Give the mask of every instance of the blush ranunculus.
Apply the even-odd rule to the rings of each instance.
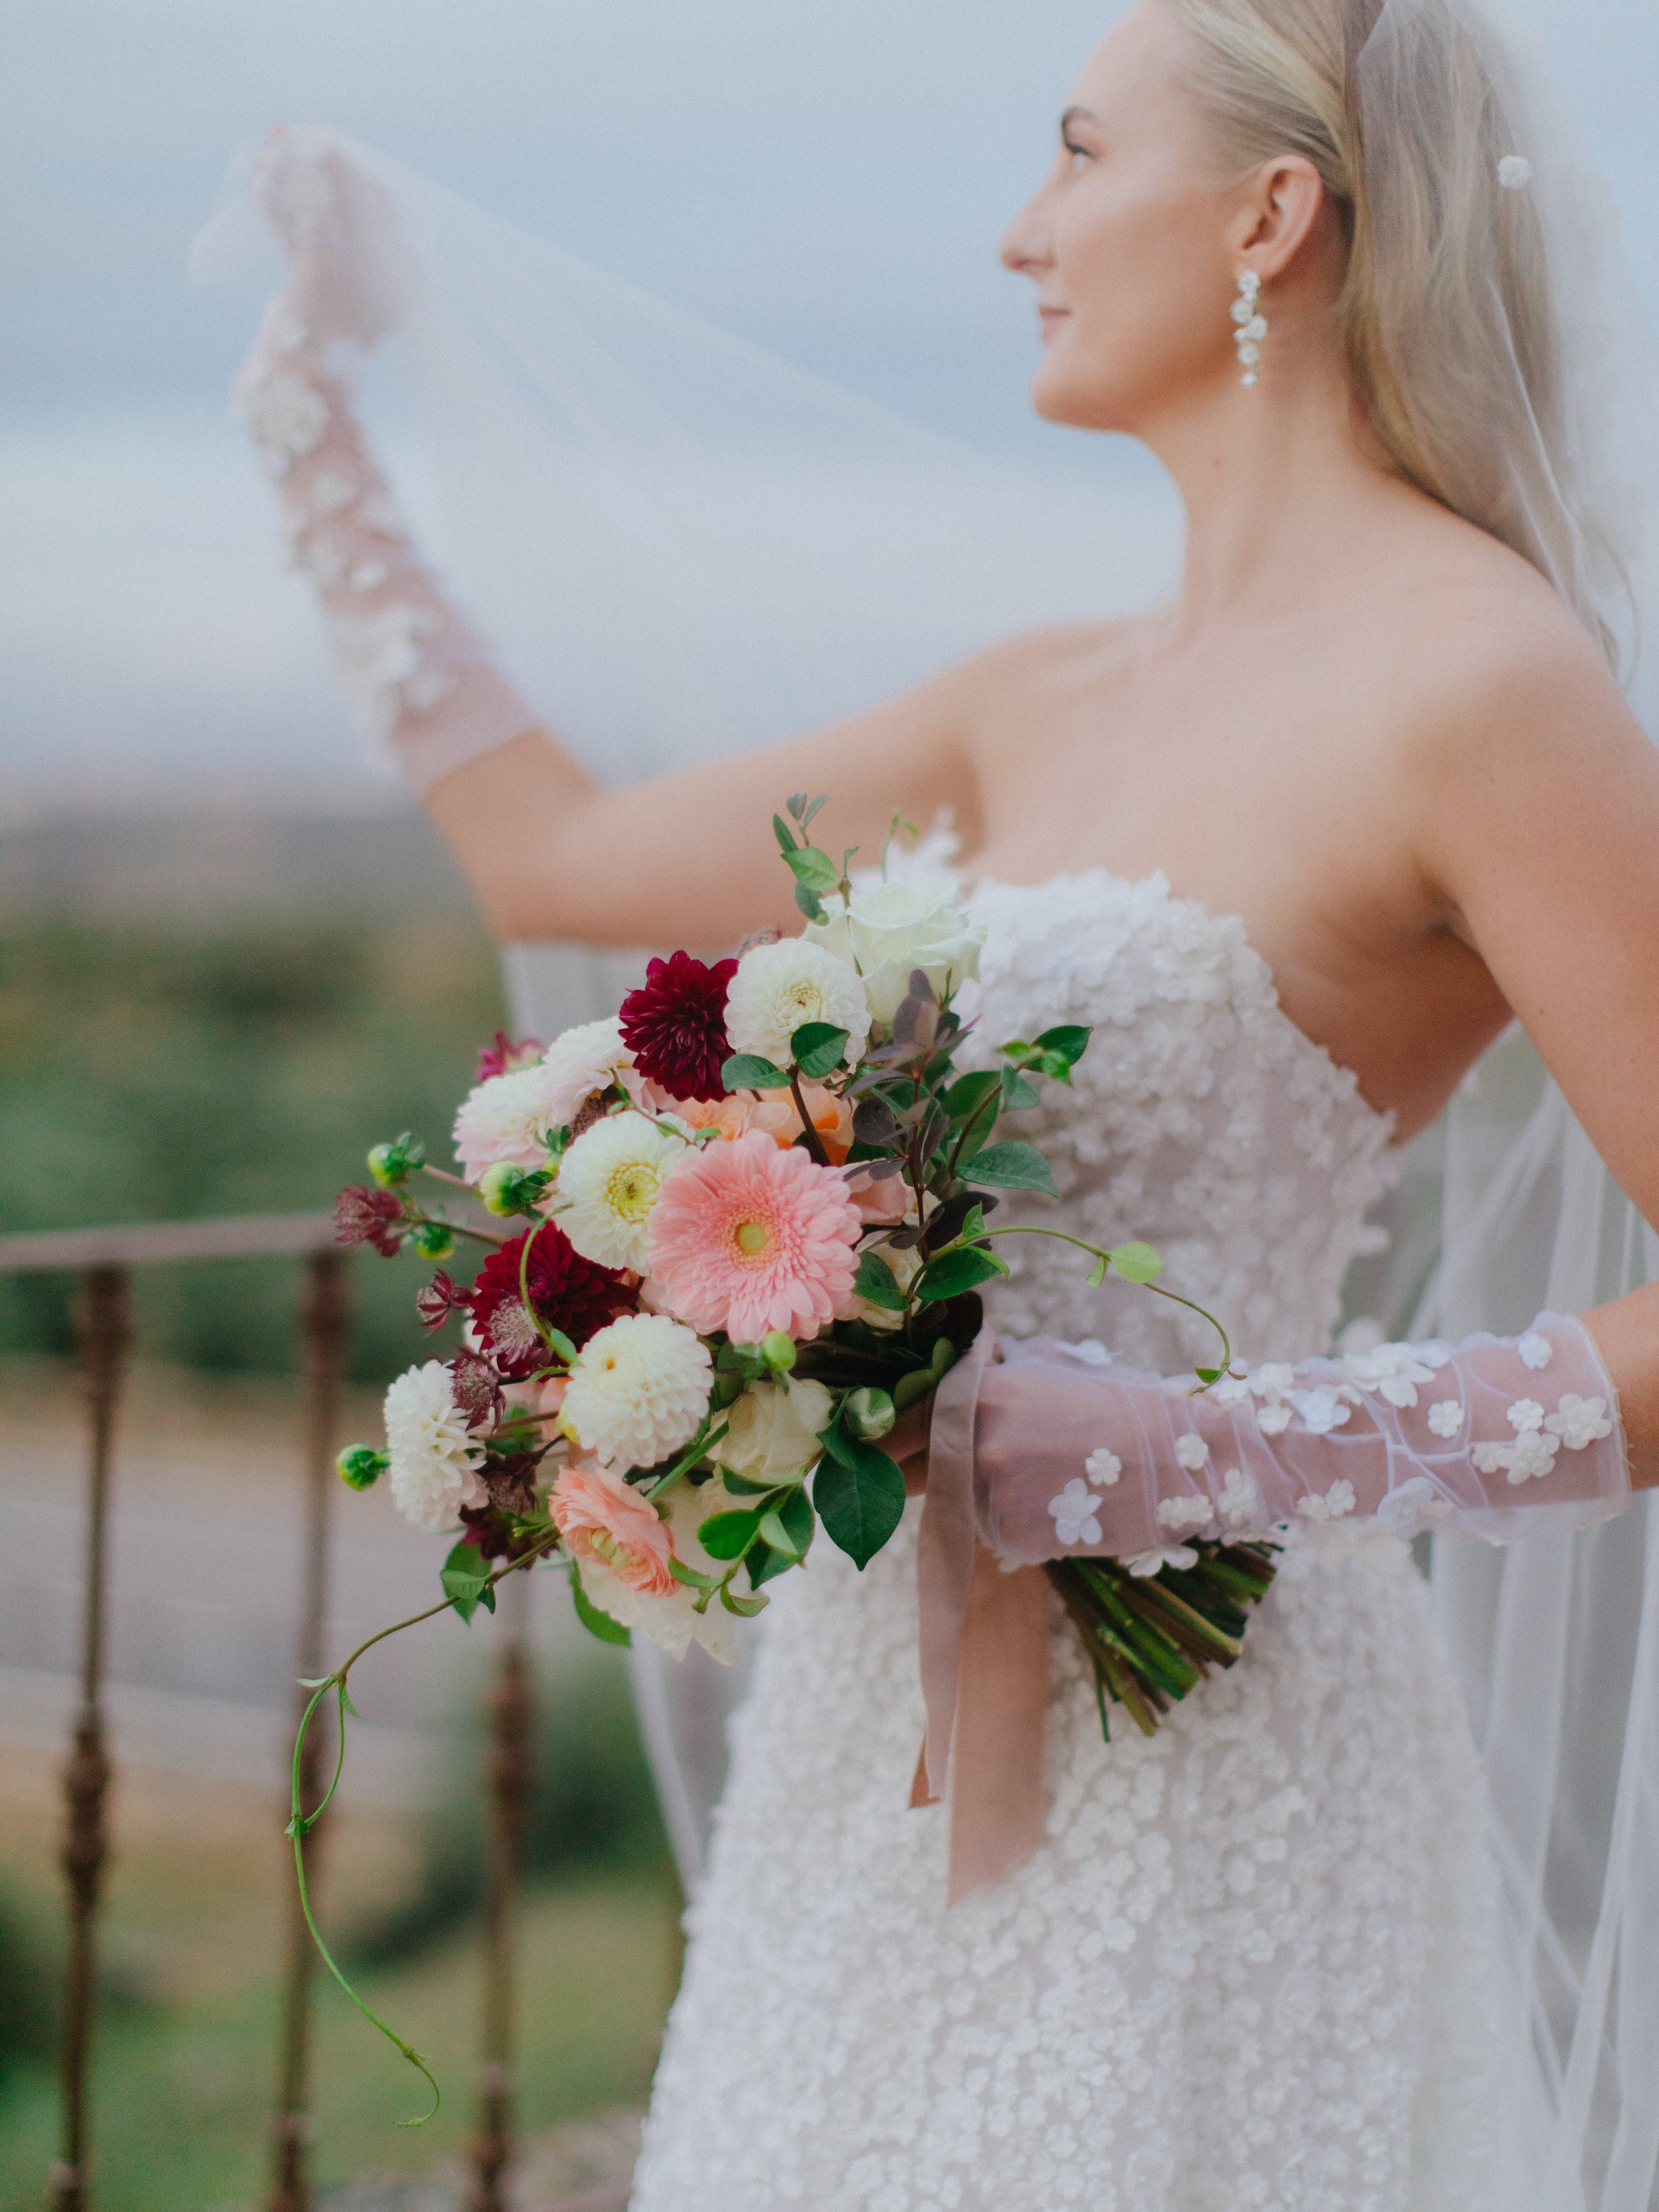
[[[628,1589],[649,1597],[671,1597],[679,1587],[670,1571],[672,1545],[668,1528],[645,1498],[619,1477],[590,1463],[568,1464],[555,1480],[550,1496],[550,1511],[568,1550],[579,1560],[597,1559]]]
[[[651,1272],[657,1291],[675,1314],[701,1333],[724,1329],[734,1341],[757,1341],[774,1328],[806,1340],[850,1304],[861,1221],[837,1172],[817,1166],[802,1149],[781,1150],[769,1135],[753,1128],[736,1139],[687,1155],[665,1178],[650,1219]]]

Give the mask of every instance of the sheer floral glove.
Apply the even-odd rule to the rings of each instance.
[[[1627,1503],[1629,1485],[1615,1393],[1592,1341],[1577,1320],[1546,1313],[1517,1340],[1475,1334],[1455,1351],[1444,1343],[1384,1345],[1346,1358],[1263,1365],[1194,1395],[1189,1383],[1118,1369],[1050,1338],[1002,1342],[1000,1363],[986,1365],[973,1416],[975,1497],[980,1540],[1010,1564],[1085,1554],[1127,1558],[1152,1571],[1188,1537],[1256,1537],[1281,1524],[1375,1522],[1404,1538],[1436,1525],[1457,1527],[1495,1542],[1571,1530],[1610,1516]]]
[[[362,358],[398,320],[410,280],[401,270],[397,227],[376,182],[328,144],[301,131],[277,131],[259,158],[258,190],[263,208],[289,252],[290,283],[269,305],[257,340],[234,384],[234,397],[276,483],[295,564],[311,575],[328,622],[339,677],[373,732],[391,745],[407,781],[420,794],[465,763],[537,726],[538,716],[490,661],[488,650],[416,549],[353,410]]]

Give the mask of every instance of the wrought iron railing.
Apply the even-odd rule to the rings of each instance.
[[[302,1364],[304,1540],[301,1595],[295,1645],[295,1678],[316,1677],[325,1670],[332,1472],[351,1332],[350,1266],[334,1242],[331,1216],[312,1213],[234,1218],[0,1237],[0,1274],[70,1270],[80,1277],[75,1328],[89,1420],[77,1697],[64,1777],[62,1865],[67,1885],[68,1940],[61,2035],[59,2154],[50,2180],[52,2212],[91,2212],[94,2130],[89,2099],[102,1884],[108,1853],[106,1808],[112,1768],[104,1708],[107,1608],[106,1561],[115,1474],[117,1425],[131,1347],[131,1278],[137,1268],[291,1254],[302,1264],[298,1322]],[[516,1869],[530,1779],[532,1687],[524,1606],[506,1606],[490,1704],[489,1859],[483,1907],[480,2060],[472,2153],[471,2212],[504,2212],[506,2179],[513,2148],[513,1922]],[[309,2077],[315,1954],[295,1887],[290,1892],[271,2152],[270,2212],[311,2212]],[[323,1736],[313,1729],[301,1759],[301,1802],[309,1809],[321,1797]],[[306,1835],[307,1878],[314,1886],[325,1821]]]

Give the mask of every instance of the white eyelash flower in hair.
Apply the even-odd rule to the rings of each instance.
[[[1531,162],[1524,156],[1512,154],[1503,157],[1498,164],[1497,179],[1501,188],[1514,191],[1524,189],[1533,180],[1534,170]]]

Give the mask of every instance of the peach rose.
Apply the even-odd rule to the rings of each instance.
[[[653,1598],[671,1596],[678,1588],[668,1566],[672,1553],[669,1530],[643,1496],[617,1476],[588,1462],[566,1465],[552,1486],[550,1504],[552,1517],[568,1549],[578,1559],[599,1561],[627,1589]]]

